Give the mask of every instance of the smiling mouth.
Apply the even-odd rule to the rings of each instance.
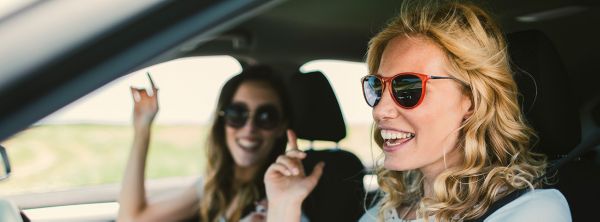
[[[257,151],[262,143],[262,140],[258,139],[250,139],[240,138],[236,140],[236,141],[239,147],[248,152],[253,152]]]
[[[381,136],[384,142],[384,145],[389,147],[390,146],[394,146],[402,144],[407,142],[412,139],[416,136],[414,133],[408,132],[402,132],[387,130],[381,130]]]

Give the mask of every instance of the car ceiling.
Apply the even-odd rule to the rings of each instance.
[[[181,50],[181,56],[189,56],[223,54],[231,55],[245,62],[257,62],[269,64],[288,64],[297,67],[309,61],[319,59],[338,59],[354,61],[364,61],[367,42],[399,9],[402,1],[392,0],[366,1],[362,0],[304,0],[302,1],[288,1],[242,24],[222,35],[197,47],[189,47]],[[594,1],[554,0],[536,1],[503,0],[505,1],[476,1],[476,3],[491,11],[506,33],[529,29],[538,29],[546,33],[554,43],[564,62],[569,73],[567,77],[572,89],[586,101],[595,98],[599,92],[595,86],[595,82],[600,79],[596,74],[595,62],[599,57],[596,52],[600,51],[600,32],[597,27],[600,23],[600,2]],[[545,12],[557,9],[575,9],[573,13],[558,14],[553,18],[532,22],[519,22],[516,17]]]

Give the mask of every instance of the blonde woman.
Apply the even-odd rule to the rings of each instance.
[[[147,200],[144,185],[144,172],[149,143],[151,126],[158,109],[157,89],[152,83],[152,94],[143,89],[131,88],[134,101],[134,138],[133,145],[125,173],[119,201],[120,205],[118,221],[173,221],[192,220],[209,222],[222,221],[264,221],[266,214],[262,208],[256,206],[266,205],[263,176],[268,166],[275,161],[276,157],[284,152],[287,141],[285,132],[290,112],[285,91],[282,84],[267,67],[246,67],[242,73],[232,78],[223,86],[218,102],[207,145],[207,161],[206,172],[198,182],[184,190],[180,195],[156,202]]]
[[[518,92],[511,73],[504,35],[489,15],[477,6],[463,3],[419,3],[405,3],[398,17],[393,20],[369,42],[367,61],[370,73],[362,79],[363,92],[367,104],[372,107],[376,129],[373,136],[384,152],[385,158],[382,166],[377,172],[383,198],[360,219],[364,221],[463,221],[481,218],[495,201],[510,194],[526,190],[523,194],[485,218],[485,221],[571,221],[569,207],[563,195],[555,189],[539,189],[546,164],[545,156],[530,152],[530,140],[536,136],[522,116],[517,99]],[[267,170],[265,180],[269,202],[268,221],[298,221],[298,217],[287,218],[282,215],[298,215],[300,198],[312,189],[316,176],[306,176],[297,170],[301,165],[302,152],[289,152]],[[302,182],[309,185],[299,188],[281,186],[289,181]]]

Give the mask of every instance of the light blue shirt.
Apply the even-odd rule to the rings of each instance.
[[[563,222],[572,222],[569,206],[564,196],[557,189],[537,189],[528,192],[497,210],[483,221],[488,222],[525,221]],[[381,205],[378,205],[368,210],[361,218],[358,222],[370,222],[377,221],[377,214]],[[400,219],[395,209],[384,213],[384,222],[393,222],[408,221]],[[423,219],[417,219],[415,220],[407,220],[411,222],[423,222]],[[432,217],[429,221],[435,221]]]

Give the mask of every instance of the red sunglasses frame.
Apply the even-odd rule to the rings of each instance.
[[[373,106],[369,105],[365,92],[365,88],[364,82],[367,77],[374,76],[382,82],[382,89],[381,96],[387,88],[391,88],[392,81],[396,78],[401,76],[405,76],[409,75],[416,76],[421,80],[422,84],[421,91],[421,95],[417,103],[413,106],[408,107],[400,104],[400,103],[396,97],[393,93],[392,90],[388,90],[395,103],[399,106],[406,109],[412,109],[420,105],[423,100],[425,96],[427,81],[431,79],[446,79],[459,80],[453,77],[435,76],[412,72],[403,72],[405,73],[400,73],[390,77],[383,77],[377,74],[373,74],[367,75],[361,78],[361,84],[363,92],[363,96],[368,106],[374,107],[378,104],[381,98],[376,101]]]

